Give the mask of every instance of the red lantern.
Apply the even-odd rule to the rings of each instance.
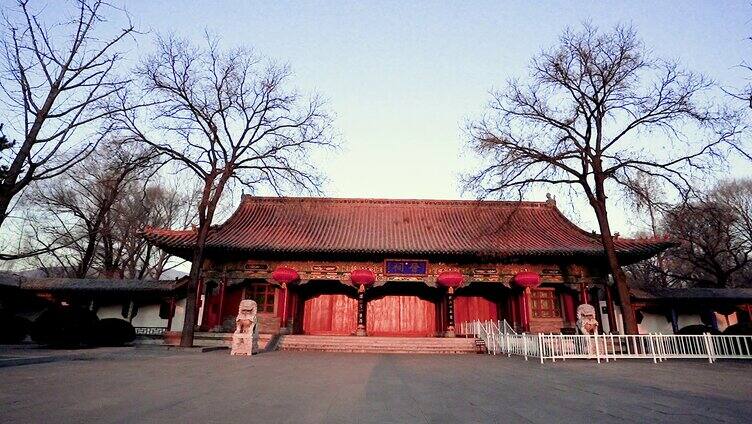
[[[437,277],[437,283],[441,285],[446,287],[455,288],[461,286],[464,282],[464,276],[460,272],[456,271],[446,271],[440,273]]]
[[[533,288],[538,287],[541,283],[541,279],[538,273],[531,272],[520,272],[514,276],[514,283],[519,286],[526,288]]]
[[[282,284],[289,284],[299,280],[299,276],[298,272],[294,269],[288,267],[278,266],[272,273],[272,279]]]
[[[350,276],[351,276],[351,280],[354,284],[363,285],[372,285],[375,281],[375,274],[371,270],[363,269],[358,269],[351,271]]]

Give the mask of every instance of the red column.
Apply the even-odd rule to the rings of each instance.
[[[364,300],[365,286],[362,284],[360,284],[358,289],[357,298],[357,323],[356,336],[367,336],[366,326],[367,312],[365,298]]]
[[[565,319],[569,324],[575,323],[576,319],[576,307],[574,303],[574,298],[572,293],[568,292],[562,294],[564,305]]]
[[[454,300],[454,287],[449,287],[446,299],[447,301],[447,325],[445,335],[445,337],[455,337],[455,333]]]
[[[280,291],[280,295],[281,299],[280,299],[279,303],[281,307],[281,312],[280,316],[281,320],[281,327],[285,329],[287,325],[288,313],[287,315],[288,291],[287,284],[282,283]]]
[[[589,303],[589,299],[587,289],[587,285],[581,282],[580,287],[581,304],[587,304]]]
[[[504,317],[513,327],[515,324],[515,317],[514,306],[513,297],[509,295],[506,299],[507,306],[506,307],[507,313],[505,317]]]
[[[530,331],[531,309],[530,311],[530,287],[524,289],[520,296],[520,313],[522,329],[523,331],[528,332]]]
[[[609,285],[606,284],[604,285],[606,293],[607,311],[609,326],[610,333],[614,334],[618,333],[618,327],[616,321],[615,312],[613,304],[611,289]]]
[[[222,327],[223,323],[223,318],[224,302],[226,286],[226,278],[223,278],[220,284],[220,289],[218,313],[217,320],[218,320],[217,324]]]

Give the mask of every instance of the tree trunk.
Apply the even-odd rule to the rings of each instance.
[[[84,251],[84,254],[78,267],[76,271],[75,277],[80,278],[84,278],[86,277],[91,266],[92,259],[93,259],[97,242],[97,236],[98,228],[94,229],[90,229],[87,240],[87,245]]]
[[[193,253],[193,258],[187,288],[185,309],[185,313],[180,344],[181,347],[193,347],[195,327],[197,320],[197,304],[198,294],[197,292],[203,254],[203,247],[204,243],[198,243]]]
[[[625,326],[625,332],[628,334],[638,334],[638,328],[633,308],[631,303],[626,276],[619,264],[613,239],[611,232],[604,199],[604,201],[597,201],[593,204],[601,233],[601,239],[604,249],[609,267],[611,271],[619,297],[621,310]]]
[[[193,343],[197,313],[196,304],[198,284],[202,265],[204,249],[215,211],[225,185],[230,175],[222,175],[212,195],[212,189],[216,173],[208,178],[205,182],[202,199],[199,205],[199,225],[197,237],[197,243],[194,249],[189,281],[187,290],[186,303],[186,310],[180,346],[184,347],[191,347]]]
[[[12,197],[9,192],[6,195],[6,190],[0,188],[0,227],[2,227],[4,221],[7,216],[8,212],[8,208],[9,208]]]

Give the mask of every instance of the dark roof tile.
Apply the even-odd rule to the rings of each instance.
[[[603,255],[599,237],[574,226],[552,203],[540,202],[468,201],[458,200],[414,200],[256,197],[244,196],[238,208],[226,222],[212,229],[207,240],[207,250],[235,250],[253,252],[294,253],[351,253],[397,255],[492,256],[498,257],[516,256]],[[188,250],[195,242],[196,232],[191,230],[183,231],[149,228],[144,233],[148,241],[168,250]],[[668,240],[619,238],[615,243],[620,254],[647,257],[672,245]]]

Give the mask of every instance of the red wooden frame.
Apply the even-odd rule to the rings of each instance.
[[[254,282],[247,286],[244,296],[246,299],[250,299],[256,301],[258,309],[258,313],[275,313],[275,303],[277,296],[276,287],[269,283],[264,283]],[[263,297],[263,302],[259,300]]]
[[[532,318],[562,318],[561,300],[554,288],[539,288],[535,289],[532,289],[530,295],[530,307]]]

